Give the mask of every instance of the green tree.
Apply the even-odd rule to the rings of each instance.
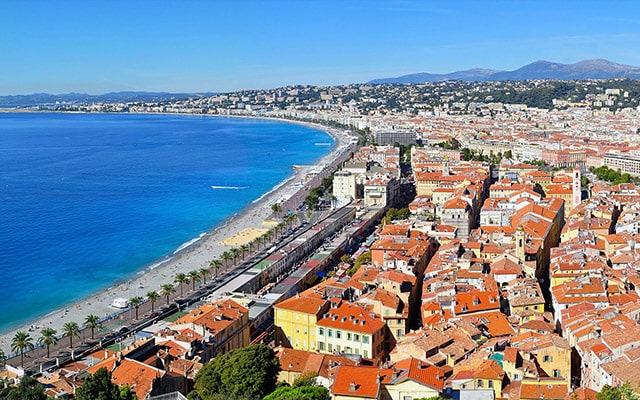
[[[631,386],[630,382],[626,382],[626,383],[619,387],[612,387],[608,385],[604,385],[602,389],[596,396],[596,400],[638,400],[639,398],[635,393]]]
[[[189,282],[189,277],[184,273],[177,273],[175,277],[174,282],[178,284],[179,284],[180,290],[180,295],[182,298],[183,294],[183,284],[188,284]]]
[[[139,296],[135,296],[129,300],[129,303],[134,307],[135,311],[135,319],[138,320],[138,314],[140,305],[142,304],[144,299],[143,298]]]
[[[118,388],[120,393],[119,396],[119,400],[137,400],[137,396],[130,386],[125,385]]]
[[[282,208],[280,204],[278,203],[274,203],[271,207],[272,211],[278,215],[282,210]]]
[[[239,248],[233,247],[235,248],[231,248],[230,251],[231,254],[233,259],[233,264],[235,264],[237,259],[241,252]]]
[[[241,256],[242,254],[242,258],[244,261],[246,253],[249,251],[249,246],[246,244],[244,244],[240,246]]]
[[[0,349],[0,368],[3,368],[6,364],[6,355],[2,349]]]
[[[225,251],[221,254],[221,258],[224,262],[225,266],[225,268],[228,267],[228,261],[230,261],[233,257],[229,251]]]
[[[34,349],[33,339],[31,337],[28,332],[22,331],[18,331],[12,339],[11,344],[11,350],[14,352],[20,352],[21,360],[21,367],[24,367],[24,352],[30,350]]]
[[[99,326],[99,318],[97,315],[91,314],[87,316],[86,315],[85,322],[86,326],[91,329],[91,338],[93,341],[94,337],[94,333],[95,329]]]
[[[101,368],[93,374],[88,376],[80,387],[76,389],[75,396],[76,400],[120,400],[120,390],[116,384],[111,381],[111,373],[105,367]]]
[[[154,291],[148,291],[146,295],[150,302],[151,303],[152,313],[155,312],[154,307],[155,302],[158,300],[159,296],[160,296],[158,292]]]
[[[200,268],[198,271],[203,281],[203,285],[206,285],[207,282],[206,281],[207,276],[210,274],[210,270],[207,268]]]
[[[352,276],[356,273],[363,263],[364,264],[369,263],[371,260],[371,253],[370,251],[366,251],[356,258],[354,265],[348,270],[347,271],[347,275]]]
[[[192,291],[195,291],[195,286],[200,280],[200,271],[198,270],[193,270],[188,273],[189,280],[191,281],[192,285]]]
[[[329,398],[329,390],[322,386],[318,386],[314,385],[310,386],[303,386],[294,387],[284,386],[280,387],[270,394],[263,398],[265,400],[325,400]]]
[[[175,289],[173,285],[171,284],[165,284],[161,286],[161,293],[166,299],[166,304],[169,305],[170,297],[174,292],[175,294]]]
[[[0,398],[3,400],[47,400],[48,398],[41,383],[35,378],[28,376],[24,376],[16,387],[9,387],[6,391],[0,392],[3,394]]]
[[[69,338],[70,348],[73,348],[73,339],[74,337],[78,337],[80,336],[79,331],[79,327],[77,323],[75,322],[68,322],[63,325],[63,335]]]
[[[618,388],[612,387],[607,384],[606,383],[598,394],[596,394],[596,399],[599,400],[620,400],[622,399],[620,391]]]
[[[315,372],[309,372],[301,374],[298,378],[295,379],[293,384],[292,387],[294,388],[304,386],[316,386],[317,384],[317,380],[318,374]]]
[[[214,268],[215,272],[215,276],[216,278],[218,277],[219,269],[221,268],[222,264],[222,262],[221,261],[217,259],[213,259],[210,263],[210,266]]]
[[[251,345],[216,357],[206,364],[197,374],[195,378],[194,390],[195,394],[190,395],[189,399],[198,398],[202,400],[235,399],[245,399],[262,398],[267,394],[272,392],[276,386],[277,376],[280,370],[279,362],[274,353],[267,345]]]
[[[58,340],[56,336],[57,332],[54,328],[50,327],[46,327],[42,329],[40,338],[38,340],[39,343],[45,345],[47,350],[47,358],[50,358],[50,346],[56,344]]]

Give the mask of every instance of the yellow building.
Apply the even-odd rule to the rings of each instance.
[[[563,384],[570,390],[571,376],[571,348],[567,340],[555,334],[547,335],[532,333],[526,333],[512,339],[511,345],[517,348],[524,357],[534,357],[541,369],[544,370],[547,376],[554,379],[555,384]]]
[[[500,398],[506,373],[496,360],[473,360],[477,362],[468,364],[469,369],[466,368],[457,372],[454,366],[454,375],[451,379],[452,388],[457,389],[480,390],[492,390],[494,393],[494,398]]]
[[[285,346],[301,350],[312,351],[316,351],[316,323],[321,316],[329,309],[330,303],[320,295],[313,292],[308,295],[303,297],[297,296],[274,305],[274,324],[276,328],[276,344]]]

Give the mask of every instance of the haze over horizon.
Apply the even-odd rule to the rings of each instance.
[[[300,2],[280,0],[266,2],[234,1],[198,2],[194,1],[140,2],[117,1],[89,3],[70,0],[59,2],[25,2],[9,1],[0,3],[0,27],[4,40],[0,41],[0,96],[46,92],[56,94],[72,92],[94,94],[122,91],[179,92],[225,92],[246,89],[272,88],[294,84],[333,85],[366,82],[373,79],[424,72],[445,73],[479,67],[498,70],[513,70],[539,59],[568,64],[587,59],[606,59],[617,63],[640,66],[640,5],[634,2],[554,1],[485,2],[461,1],[454,4],[435,4],[418,1],[344,1]]]

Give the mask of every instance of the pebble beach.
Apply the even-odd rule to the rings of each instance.
[[[344,151],[348,151],[348,140],[352,138],[345,132],[312,124],[304,124],[310,127],[327,132],[335,139],[335,144],[331,152],[318,161],[315,165],[296,167],[292,175],[259,199],[255,201],[217,227],[178,251],[145,267],[134,276],[126,277],[118,284],[103,290],[79,301],[65,306],[16,329],[0,333],[0,347],[8,356],[11,352],[11,340],[17,331],[25,331],[29,332],[35,344],[43,327],[51,327],[61,334],[63,325],[68,322],[75,322],[82,326],[86,317],[91,314],[101,318],[117,314],[120,310],[112,305],[114,299],[119,298],[129,299],[136,296],[145,297],[150,290],[160,292],[161,285],[174,282],[175,275],[209,267],[211,260],[218,258],[224,252],[248,242],[266,232],[278,218],[273,214],[272,205],[279,202],[283,210],[295,210],[300,203],[304,201],[308,189],[317,185],[316,180],[311,178],[326,165],[332,164]]]

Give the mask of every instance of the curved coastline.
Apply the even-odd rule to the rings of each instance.
[[[0,332],[0,348],[9,356],[11,338],[20,330],[29,331],[36,342],[38,338],[37,333],[41,327],[53,327],[60,334],[64,323],[73,321],[82,326],[87,315],[92,314],[102,317],[111,316],[119,310],[111,306],[112,300],[117,297],[132,298],[131,289],[138,295],[144,297],[147,292],[153,290],[158,291],[160,286],[165,283],[173,283],[173,277],[180,272],[186,273],[204,267],[208,267],[209,261],[232,247],[223,245],[221,241],[240,232],[245,229],[259,227],[272,216],[271,205],[276,202],[283,202],[306,190],[306,186],[293,186],[291,182],[299,182],[303,180],[311,168],[316,168],[329,164],[341,156],[340,149],[347,150],[349,135],[343,131],[317,124],[278,118],[265,118],[250,116],[215,116],[217,117],[261,119],[301,125],[324,132],[333,138],[334,143],[330,150],[313,165],[298,169],[258,198],[247,204],[243,208],[198,236],[187,241],[170,253],[160,257],[143,266],[133,273],[122,277],[116,284],[98,291],[90,296],[64,305],[57,309],[35,318],[32,322]]]

